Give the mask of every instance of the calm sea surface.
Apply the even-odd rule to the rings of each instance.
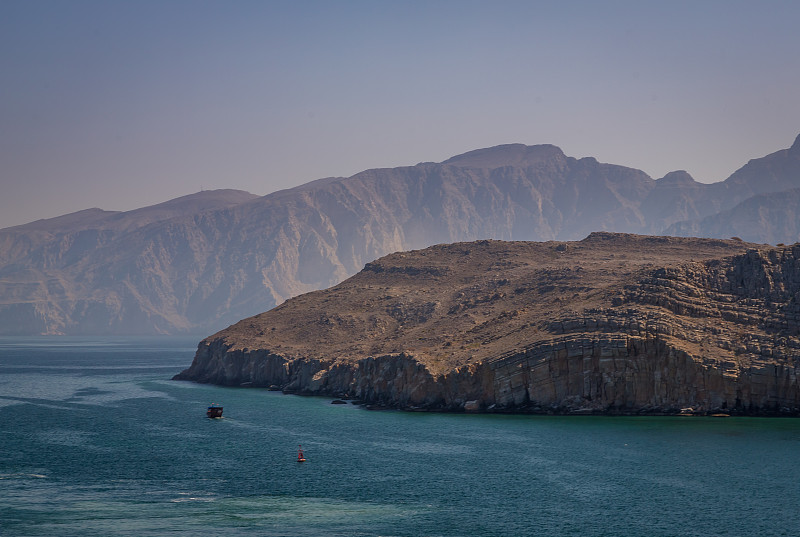
[[[0,338],[0,536],[524,536],[800,536],[800,420],[737,418],[625,418],[457,415],[366,411],[351,405],[331,405],[328,399],[291,396],[254,389],[233,389],[168,380],[191,362],[197,339]],[[224,404],[224,420],[205,419],[205,408],[212,402]],[[309,461],[296,463],[297,445],[302,443]]]

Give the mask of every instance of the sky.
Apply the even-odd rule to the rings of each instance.
[[[715,0],[400,1],[88,0],[1,0],[0,5],[0,228],[96,207],[108,210],[131,210],[202,190],[234,188],[262,195],[327,176],[347,177],[366,169],[439,162],[466,151],[508,143],[555,144],[568,155],[639,168],[655,179],[680,168],[706,184],[723,180],[749,160],[789,147],[800,132],[800,2]]]

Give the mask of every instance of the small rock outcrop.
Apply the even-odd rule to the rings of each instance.
[[[270,311],[242,321],[202,341],[191,366],[174,378],[227,385],[278,386],[285,392],[354,398],[372,405],[395,408],[482,412],[537,412],[550,413],[799,415],[800,407],[800,244],[784,247],[759,246],[736,240],[697,239],[594,233],[582,241],[545,243],[488,241],[434,246],[423,250],[393,254],[368,264],[359,274],[330,289],[301,295]]]

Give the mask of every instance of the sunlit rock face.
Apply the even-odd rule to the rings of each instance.
[[[360,273],[329,289],[299,296],[268,312],[244,320],[202,341],[192,365],[175,378],[230,385],[271,387],[289,392],[355,398],[374,405],[408,409],[582,413],[703,413],[796,415],[800,410],[800,245],[785,247],[759,246],[738,241],[595,233],[581,241],[518,242],[486,241],[451,244],[392,254],[367,265]]]

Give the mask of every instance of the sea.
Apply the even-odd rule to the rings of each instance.
[[[295,396],[260,389],[222,387],[169,379],[190,364],[199,338],[0,337],[0,536],[468,536],[703,536],[800,536],[800,420],[795,418],[613,417],[455,414],[367,410],[351,403],[334,405],[329,398]],[[205,410],[212,402],[224,406],[223,419],[207,419]],[[307,462],[297,463],[298,445],[303,447]]]

